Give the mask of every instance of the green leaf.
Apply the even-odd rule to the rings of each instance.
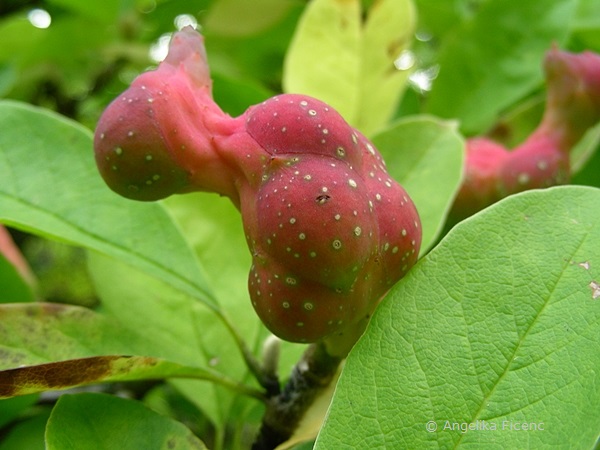
[[[61,396],[51,414],[46,430],[46,449],[51,450],[140,450],[175,450],[206,449],[205,445],[182,424],[172,419],[162,416],[146,407],[139,402],[103,394],[86,393],[82,394]]]
[[[213,368],[203,368],[199,363],[202,359],[188,357],[190,353],[199,353],[193,342],[179,341],[179,347],[185,347],[184,352],[175,345],[154,345],[167,335],[157,333],[154,340],[148,338],[148,327],[131,331],[112,318],[81,307],[44,303],[27,304],[8,304],[0,306],[0,398],[4,398],[49,390],[63,389],[92,383],[170,378],[184,378],[205,380],[231,388],[235,392],[260,397],[257,391],[245,387]],[[186,357],[191,363],[185,363]]]
[[[371,134],[384,126],[393,114],[406,83],[410,71],[395,69],[394,62],[411,44],[416,19],[414,7],[411,0],[383,0],[373,3],[364,22],[361,17],[360,0],[341,1],[337,0],[313,0],[307,7],[298,25],[285,60],[283,82],[285,91],[306,94],[318,98],[336,108],[349,123],[367,135]]]
[[[276,23],[284,18],[294,4],[291,0],[253,0],[251,3],[246,0],[220,0],[213,3],[203,23],[208,33],[212,33],[232,37],[243,37],[259,33],[272,26]]]
[[[420,254],[426,253],[435,242],[443,228],[447,215],[462,179],[464,146],[464,140],[458,132],[454,123],[441,121],[432,117],[418,116],[400,120],[392,127],[373,137],[373,142],[384,158],[388,171],[407,191],[416,205],[422,222],[423,236]]]
[[[172,197],[166,200],[165,205],[184,233],[188,241],[206,268],[211,287],[223,308],[232,318],[236,326],[249,342],[260,343],[267,335],[252,307],[249,297],[247,284],[251,261],[251,256],[246,242],[240,213],[227,198],[207,193],[194,193],[189,195]],[[214,343],[217,348],[223,341],[220,335]]]
[[[256,354],[260,353],[264,341],[271,333],[267,331],[252,307],[248,291],[248,275],[251,264],[251,256],[246,242],[240,213],[228,199],[207,193],[195,193],[190,195],[171,197],[164,203],[179,225],[205,267],[210,281],[210,286],[223,310],[230,316],[236,327],[253,348]],[[285,377],[305,349],[306,345],[281,342],[282,347],[278,370]],[[196,318],[201,321],[203,328],[211,327],[215,333],[203,339],[207,348],[219,348],[230,338],[223,334],[225,330],[214,327],[214,318],[208,313],[198,311]],[[235,367],[233,362],[222,362],[229,367]]]
[[[205,266],[212,289],[215,293],[219,303],[256,354],[260,353],[264,341],[269,334],[254,311],[249,298],[247,282],[251,259],[243,229],[240,213],[228,199],[207,193],[195,193],[190,195],[171,197],[166,202],[167,207],[180,226],[188,240]],[[202,331],[202,340],[196,345],[202,348],[207,361],[216,362],[216,368],[237,379],[243,379],[248,370],[241,362],[227,329],[220,324],[210,312],[197,310],[194,314],[195,327]],[[155,302],[149,307],[147,301],[148,296],[164,291],[146,281],[142,281],[138,289],[127,290],[127,303],[136,309],[129,313],[137,318],[126,319],[129,324],[137,320],[155,323],[171,316],[168,311],[157,309],[164,308]],[[196,389],[196,399],[202,398],[201,408],[206,411],[208,406],[213,412],[207,414],[218,424],[237,414],[241,408],[227,412],[227,407],[233,399],[229,396],[213,394]],[[282,342],[281,357],[279,363],[279,373],[285,378],[305,347],[304,345]],[[109,290],[113,291],[111,311],[115,314],[128,314],[118,307],[124,297],[114,287],[110,275],[104,278],[103,299]],[[187,316],[180,314],[169,326],[158,325],[171,330],[183,330],[187,327],[182,323]],[[190,307],[182,305],[176,308],[180,311]],[[114,266],[109,264],[106,268],[114,272]],[[179,342],[188,342],[191,338],[182,338]],[[165,293],[162,297],[169,298],[174,296]],[[152,286],[147,290],[142,286]]]
[[[124,263],[99,254],[91,253],[88,256],[88,266],[95,290],[101,301],[103,315],[121,324],[129,333],[137,336],[137,340],[145,340],[148,349],[154,349],[150,355],[168,357],[172,360],[186,364],[200,364],[220,355],[220,351],[233,353],[229,368],[232,369],[241,363],[230,335],[225,331],[220,334],[222,349],[217,346],[210,352],[203,348],[204,344],[217,329],[225,327],[212,311],[201,307],[193,298],[178,291],[167,284]],[[121,276],[128,281],[123,284],[114,282]],[[208,318],[198,321],[205,312]]]
[[[415,5],[418,11],[419,27],[428,34],[433,34],[443,42],[445,38],[445,34],[451,32],[455,26],[459,25],[463,21],[471,16],[481,3],[491,0],[455,0],[451,2],[447,0],[415,0]]]
[[[558,444],[567,448],[593,448],[600,432],[600,279],[600,190],[586,187],[560,187],[514,195],[460,223],[398,283],[376,311],[367,332],[349,355],[325,424],[315,449],[346,448],[379,448],[393,448],[399,443],[408,448],[542,448]],[[544,431],[513,431],[526,423]],[[473,428],[464,433],[460,425]]]
[[[30,395],[26,396],[23,396],[0,400],[0,428],[4,427],[12,421],[16,419],[25,412],[28,408],[36,403],[38,399],[38,395]]]
[[[237,80],[242,80],[267,89],[277,91],[281,90],[281,78],[283,61],[290,41],[294,32],[298,18],[304,7],[303,3],[292,2],[294,5],[288,14],[273,26],[257,34],[241,36],[223,35],[212,33],[210,28],[203,28],[203,33],[205,37],[211,73]],[[192,0],[184,0],[185,8],[189,10],[188,2]],[[248,29],[245,25],[239,23],[236,25]],[[254,5],[254,2],[246,2],[250,5]],[[212,1],[215,5],[220,1]],[[219,82],[216,78],[215,85]],[[280,3],[288,2],[284,0]]]
[[[4,97],[10,91],[17,81],[17,72],[14,64],[8,64],[0,62],[0,97]]]
[[[14,266],[0,253],[0,284],[2,288],[2,292],[0,294],[0,303],[19,302],[30,302],[34,300],[34,295],[31,287],[20,275]]]
[[[595,152],[591,155],[590,159],[586,161],[585,165],[575,174],[571,180],[572,184],[586,185],[591,186],[600,187],[600,177],[598,177],[598,173],[600,173],[600,148],[597,148]]]
[[[3,78],[9,80],[8,86],[12,87],[12,83],[9,79],[17,76],[15,63],[23,64],[31,53],[37,46],[42,45],[44,39],[48,34],[47,29],[41,29],[34,27],[27,20],[23,20],[22,16],[13,15],[5,18],[0,22],[0,61],[8,64],[2,66],[6,69],[14,73],[3,74]]]
[[[235,79],[222,75],[217,74],[213,71],[211,75],[213,82],[213,87],[212,91],[214,99],[221,109],[232,116],[238,116],[245,112],[249,106],[257,104],[269,98],[274,94],[270,91],[253,82]]]
[[[18,103],[5,101],[0,103],[0,177],[0,221],[31,232],[95,250],[128,262],[212,307],[217,308],[214,298],[208,288],[202,271],[195,256],[162,206],[155,203],[140,203],[124,199],[111,192],[102,181],[96,169],[93,157],[91,133],[75,123],[47,111]]]
[[[185,234],[188,241],[206,268],[211,287],[223,309],[229,313],[240,332],[245,336],[248,342],[254,342],[267,336],[252,308],[248,292],[248,275],[251,264],[251,256],[247,246],[240,213],[227,198],[207,193],[194,193],[187,195],[168,198],[165,204],[169,211]],[[208,346],[217,348],[223,341],[224,336],[218,333],[218,339]]]
[[[579,0],[577,9],[573,24],[573,28],[577,30],[593,30],[597,32],[600,28],[600,3],[594,0]]]
[[[105,0],[101,2],[93,2],[78,0],[48,0],[48,3],[68,9],[77,14],[79,14],[88,18],[108,23],[116,21],[122,1],[118,0]]]
[[[44,437],[46,424],[50,413],[49,409],[44,408],[41,412],[37,411],[38,413],[32,417],[26,415],[23,420],[6,430],[6,434],[3,433],[3,438],[0,443],[0,450],[45,450]]]
[[[586,165],[594,156],[600,144],[600,122],[597,125],[589,129],[583,137],[571,151],[570,156],[571,173],[576,174],[583,169]]]
[[[474,135],[484,130],[492,124],[500,112],[528,93],[542,82],[542,61],[545,53],[553,43],[560,45],[566,41],[577,1],[571,0],[541,0],[535,1],[506,0],[484,2],[473,17],[463,22],[450,36],[446,36],[439,55],[440,70],[427,102],[426,112],[443,117],[460,119],[463,132]]]

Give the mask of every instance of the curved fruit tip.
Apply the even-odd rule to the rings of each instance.
[[[587,51],[577,54],[559,50],[555,45],[546,55],[544,62],[544,68],[547,86],[546,105],[544,116],[540,125],[536,132],[545,136],[552,136],[561,151],[570,152],[572,148],[581,138],[588,128],[596,124],[600,119],[600,55]]]
[[[218,107],[211,97],[211,84],[202,36],[189,26],[173,36],[167,57],[156,70],[144,73],[137,77],[128,89],[108,106],[100,118],[95,135],[94,145],[97,165],[102,176],[111,189],[127,198],[146,201],[161,199],[173,194],[197,190],[211,191],[231,197],[234,203],[238,202],[235,184],[238,169],[223,158],[219,144],[231,134],[239,133],[238,125]]]
[[[596,109],[600,110],[600,55],[590,51],[585,51],[578,54],[560,50],[556,46],[547,52],[544,62],[544,69],[550,97],[558,100],[567,101],[571,98],[571,95],[584,94],[589,98],[591,103],[595,105]]]
[[[210,91],[212,84],[206,51],[204,43],[204,37],[191,26],[188,25],[173,35],[169,46],[169,50],[164,62],[177,68],[181,66],[186,73],[197,86],[206,86]]]
[[[509,158],[509,153],[505,147],[485,137],[467,138],[466,145],[466,157],[463,182],[453,204],[450,215],[453,221],[459,221],[473,214],[499,200],[499,195],[497,191],[497,183],[500,172],[505,162]]]

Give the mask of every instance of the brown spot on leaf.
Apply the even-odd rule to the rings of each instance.
[[[76,359],[17,368],[0,371],[0,399],[38,391],[61,389],[95,382],[103,378],[111,372],[111,363],[115,360],[123,358],[122,356],[100,356],[87,358]]]

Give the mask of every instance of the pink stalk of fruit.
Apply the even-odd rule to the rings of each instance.
[[[248,285],[253,306],[263,323],[277,336],[293,342],[326,342],[333,354],[344,355],[362,332],[377,303],[392,285],[407,273],[417,260],[421,238],[421,227],[417,210],[405,190],[389,176],[380,154],[368,140],[325,103],[304,95],[282,94],[250,108],[241,117],[233,118],[224,113],[212,99],[210,78],[202,37],[189,26],[174,35],[167,58],[156,70],[140,75],[124,93],[109,105],[99,121],[94,142],[97,165],[108,186],[120,195],[137,200],[157,200],[177,193],[209,191],[228,196],[241,212],[247,242],[253,259]]]
[[[509,195],[530,189],[542,188],[568,183],[570,176],[570,152],[586,131],[600,120],[600,56],[589,51],[575,54],[552,48],[547,54],[544,62],[547,90],[545,111],[540,124],[524,142],[511,151],[500,144],[486,137],[476,137],[467,140],[467,155],[464,182],[454,204],[452,214],[457,219],[462,219]]]

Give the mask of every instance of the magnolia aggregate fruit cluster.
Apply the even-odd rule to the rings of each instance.
[[[155,70],[139,75],[127,90],[110,104],[98,123],[94,143],[96,160],[100,173],[110,188],[127,198],[145,201],[158,200],[177,193],[208,191],[228,196],[241,212],[247,243],[252,256],[248,285],[251,301],[262,322],[277,336],[293,342],[314,342],[329,336],[353,336],[351,330],[363,324],[387,290],[414,265],[418,257],[421,239],[421,224],[415,206],[404,189],[390,177],[381,156],[369,140],[351,126],[332,108],[319,100],[303,95],[283,94],[251,107],[241,116],[233,118],[223,112],[212,98],[210,76],[202,36],[189,26],[174,35],[167,58]]]

